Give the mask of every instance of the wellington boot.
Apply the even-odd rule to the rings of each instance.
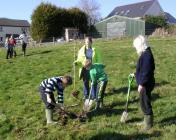
[[[136,125],[140,127],[145,125],[144,119],[143,121],[136,123]]]
[[[153,115],[145,115],[144,118],[144,124],[142,130],[142,131],[146,131],[152,128],[153,124]]]
[[[101,110],[104,106],[103,101],[104,100],[100,101],[99,108],[101,108]]]
[[[53,121],[53,110],[51,109],[47,109],[45,110],[46,114],[47,125],[50,124],[48,125],[52,124],[50,125],[57,124],[57,122]]]

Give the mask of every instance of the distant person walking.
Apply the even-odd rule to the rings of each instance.
[[[17,53],[16,55],[15,47],[16,45],[16,41],[13,36],[12,34],[9,39],[9,44],[12,50],[11,51],[11,56],[12,56],[16,57]]]
[[[13,48],[9,45],[9,37],[6,37],[5,43],[5,47],[7,50],[6,59],[10,58],[8,57],[12,58],[13,49],[12,51]]]
[[[28,41],[28,40],[27,36],[25,32],[23,32],[19,37],[20,40],[21,38],[22,48],[23,56],[27,55],[26,54],[26,49]]]

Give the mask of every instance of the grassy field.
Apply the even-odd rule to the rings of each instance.
[[[156,68],[155,72],[156,82],[156,86],[152,94],[152,102],[154,113],[154,126],[149,132],[141,132],[135,123],[143,119],[143,115],[141,112],[138,101],[139,97],[136,88],[136,83],[134,82],[130,98],[128,122],[125,124],[121,124],[119,120],[123,111],[126,100],[127,88],[127,80],[128,74],[135,71],[136,61],[138,57],[132,45],[132,39],[113,40],[109,41],[105,40],[98,40],[93,43],[100,49],[102,53],[104,64],[106,64],[106,70],[109,80],[104,101],[106,107],[98,112],[92,112],[88,114],[88,119],[83,123],[79,122],[78,120],[69,118],[67,124],[63,126],[59,125],[46,127],[44,107],[39,95],[38,88],[41,81],[46,78],[67,74],[72,74],[73,76],[72,64],[74,58],[73,53],[75,42],[57,46],[49,46],[32,48],[27,48],[27,57],[22,57],[21,48],[17,48],[17,52],[18,56],[16,58],[7,60],[5,58],[5,49],[0,49],[0,133],[0,140],[73,140],[83,139],[88,140],[117,140],[130,139],[134,140],[149,139],[160,139],[171,140],[176,139],[176,44],[176,39],[172,38],[151,38],[149,40],[155,59]],[[65,90],[65,106],[69,106],[78,102],[70,94],[74,87],[72,86]],[[76,89],[81,90],[80,99],[82,98],[82,83],[76,76]],[[69,111],[78,113],[81,112],[81,105],[69,109]],[[77,41],[76,50],[77,50],[81,47],[83,43]],[[55,115],[55,119],[59,118],[57,112]]]

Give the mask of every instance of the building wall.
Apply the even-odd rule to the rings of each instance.
[[[99,33],[102,38],[107,38],[107,24],[110,23],[123,23],[123,25],[125,21],[125,30],[123,34],[123,36],[135,36],[140,34],[145,35],[145,22],[141,20],[137,19],[130,18],[119,16],[115,15],[117,16],[113,16],[102,21],[96,24],[95,23],[95,28],[96,28],[98,35]],[[115,28],[114,26],[114,30],[118,30]]]
[[[75,28],[66,28],[65,31],[65,39],[68,43],[69,42],[71,38],[72,39],[78,38],[78,34],[79,30]]]
[[[164,12],[160,5],[158,1],[156,0],[153,4],[147,11],[145,14],[145,15],[149,15],[158,16],[163,14]]]
[[[1,26],[0,30],[1,28],[0,33],[0,43],[2,38],[3,43],[5,41],[6,35],[9,35],[14,34],[12,35],[16,34],[14,35],[19,35],[24,31],[29,32],[29,27],[13,27],[5,26]]]

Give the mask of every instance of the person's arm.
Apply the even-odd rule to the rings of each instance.
[[[63,89],[58,89],[58,104],[63,104],[64,100],[63,99]]]
[[[22,39],[23,37],[22,33],[19,37],[19,39]]]
[[[52,78],[48,78],[50,79],[47,79],[47,84],[45,86],[45,93],[47,97],[47,102],[50,103],[52,102],[51,97],[50,99],[51,92],[52,94],[55,89],[54,88],[55,83],[54,85],[54,80]]]
[[[14,47],[16,44],[16,40],[14,38]]]
[[[86,58],[84,50],[86,48],[84,46],[79,50],[78,54],[77,59],[74,63],[77,65],[81,66],[84,65]]]

